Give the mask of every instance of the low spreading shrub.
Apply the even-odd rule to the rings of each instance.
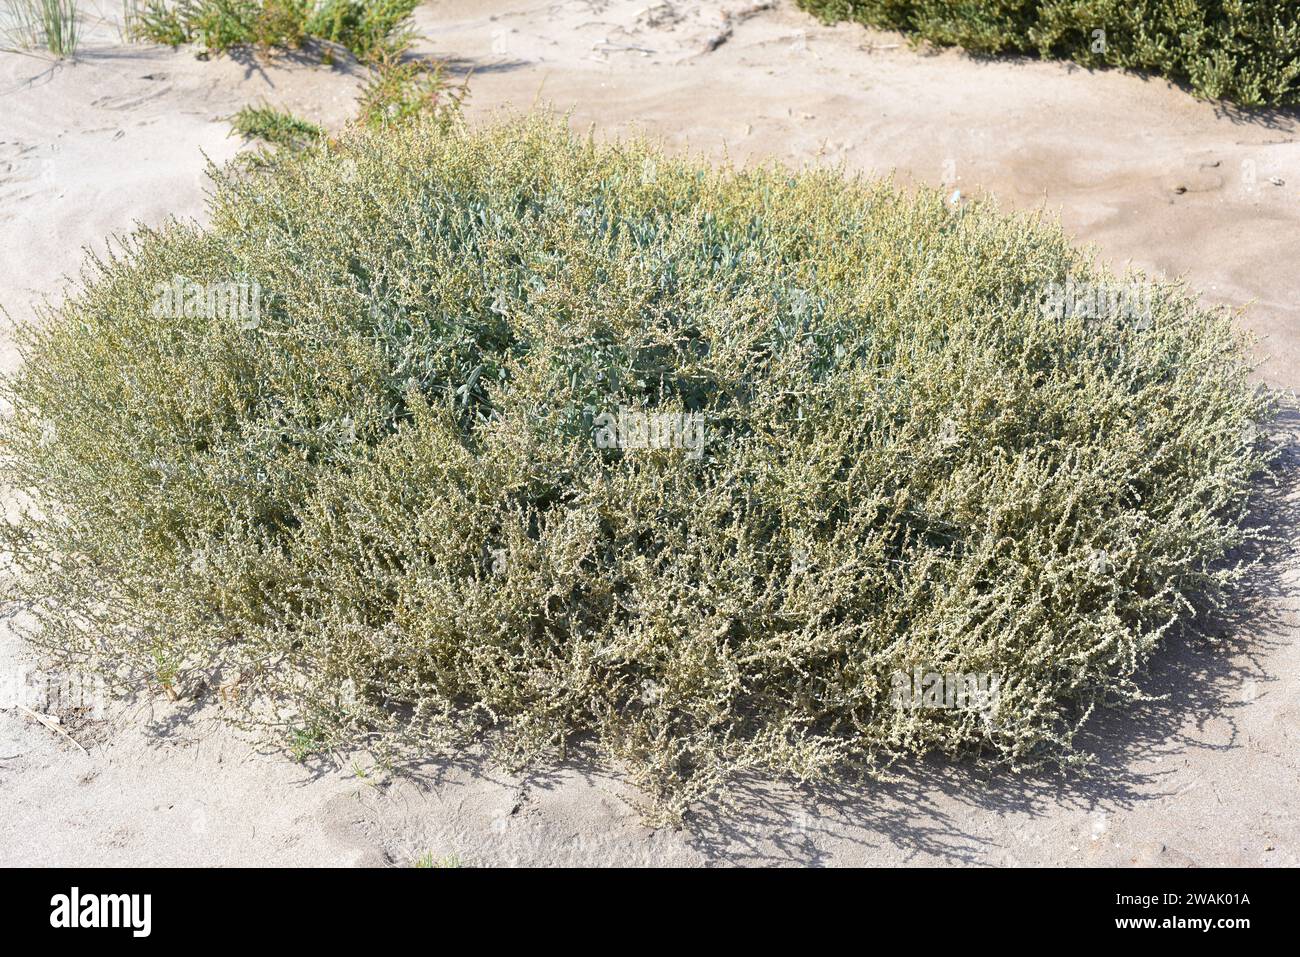
[[[301,150],[327,134],[321,127],[310,121],[267,105],[256,106],[246,105],[230,118],[231,134],[240,136],[253,147],[240,153],[234,162],[250,172],[261,170],[278,161],[280,154]]]
[[[273,146],[291,149],[301,149],[323,135],[324,131],[316,124],[287,112],[266,105],[258,106],[249,105],[242,108],[231,118],[232,132],[248,139],[257,139]]]
[[[128,29],[137,38],[174,46],[192,42],[217,53],[241,46],[288,49],[299,49],[308,38],[338,43],[359,59],[367,60],[398,51],[408,45],[412,36],[409,17],[419,0],[148,0],[133,13]]]
[[[799,0],[800,5],[827,20],[854,20],[868,25],[900,30],[940,45],[957,45],[978,53],[993,54],[1012,52],[1073,60],[1089,67],[1111,66],[1153,72],[1187,84],[1200,96],[1230,99],[1247,106],[1300,104],[1300,0],[998,0]]]
[[[1191,620],[1242,573],[1223,557],[1248,538],[1240,525],[1263,454],[1255,437],[1272,401],[1250,386],[1243,344],[1229,315],[1204,310],[1184,288],[1105,273],[1051,225],[823,171],[715,169],[635,143],[602,147],[544,119],[470,132],[428,120],[376,133],[359,127],[285,157],[262,174],[216,173],[209,228],[179,222],[137,232],[88,265],[83,287],[18,333],[25,362],[3,387],[9,411],[0,428],[1,476],[17,499],[0,531],[35,641],[73,663],[107,668],[119,681],[189,694],[213,685],[249,719],[278,727],[297,754],[360,744],[391,757],[487,740],[512,764],[555,757],[577,742],[595,743],[653,797],[650,813],[670,817],[743,771],[808,780],[934,749],[1002,761],[1071,760],[1071,735],[1095,704],[1132,698],[1136,674],[1172,625]],[[982,675],[967,707],[942,687]]]
[[[358,113],[353,122],[377,129],[425,121],[437,133],[445,134],[460,121],[464,102],[469,92],[467,79],[455,84],[447,77],[444,64],[437,61],[396,56],[383,56],[369,64],[369,75],[358,96]],[[236,162],[249,171],[261,170],[278,161],[282,151],[291,153],[305,148],[327,134],[324,129],[310,121],[267,105],[246,105],[230,118],[233,133],[257,144],[254,149],[241,154]]]
[[[454,85],[447,76],[444,64],[437,61],[396,57],[384,57],[372,64],[369,76],[358,97],[359,112],[358,121],[374,129],[412,122],[421,117],[430,117],[443,133],[461,117],[463,103],[468,94],[468,80]]]
[[[363,60],[372,59],[404,49],[414,36],[408,19],[420,0],[321,0],[314,7],[306,24],[306,30],[313,36],[341,44]]]

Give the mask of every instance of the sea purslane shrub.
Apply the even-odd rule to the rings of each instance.
[[[1048,58],[1070,59],[1090,67],[1118,67],[1156,73],[1189,85],[1199,96],[1228,99],[1246,106],[1282,106],[1300,103],[1300,0],[957,0],[798,0],[802,7],[827,20],[853,20],[867,25],[898,30],[940,45],[956,45],[980,54],[1025,53]]]
[[[11,500],[2,532],[14,590],[39,643],[69,661],[181,696],[219,687],[226,707],[284,729],[300,752],[359,744],[395,756],[488,740],[509,762],[554,757],[575,743],[595,744],[671,815],[743,772],[807,780],[933,749],[1015,763],[1071,755],[1071,736],[1093,706],[1133,697],[1137,673],[1166,632],[1234,582],[1253,476],[1265,461],[1256,437],[1272,401],[1250,385],[1245,347],[1228,314],[1202,309],[1182,287],[1107,274],[1051,224],[824,170],[719,169],[636,143],[601,145],[539,118],[449,133],[430,123],[322,140],[254,175],[215,171],[210,224],[141,229],[87,267],[81,288],[19,331],[24,364],[7,382],[0,451]],[[993,676],[976,707],[899,691],[899,680],[930,676]]]

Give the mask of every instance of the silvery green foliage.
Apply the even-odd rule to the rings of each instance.
[[[83,290],[22,333],[25,364],[6,386],[5,481],[21,494],[3,533],[41,643],[72,659],[97,662],[123,680],[180,692],[218,681],[257,719],[284,727],[297,751],[359,743],[395,756],[459,745],[486,731],[510,762],[555,757],[573,742],[594,741],[647,792],[652,816],[672,817],[743,770],[803,780],[933,749],[1023,763],[1051,755],[1069,761],[1072,732],[1094,704],[1136,695],[1134,675],[1168,629],[1233,582],[1251,479],[1265,463],[1254,437],[1271,401],[1250,386],[1244,348],[1228,316],[1202,310],[1182,288],[1156,284],[1149,323],[1055,317],[1036,305],[1035,292],[1054,282],[1109,280],[1054,227],[826,171],[717,170],[636,145],[601,146],[540,119],[445,136],[425,125],[322,142],[254,177],[218,174],[209,229],[179,223],[137,233],[87,269]],[[996,711],[903,709],[890,705],[891,674],[915,670],[998,675]],[[679,448],[599,448],[592,420],[620,408],[704,417],[703,454]],[[256,323],[203,314],[156,316],[155,291],[180,276],[190,283],[254,283],[262,296]]]

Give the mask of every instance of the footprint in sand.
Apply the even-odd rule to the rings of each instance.
[[[154,86],[146,92],[138,94],[125,94],[102,96],[92,101],[92,106],[102,109],[118,111],[126,111],[164,96],[170,93],[173,87],[169,82]]]
[[[323,803],[315,811],[315,820],[321,832],[339,850],[339,863],[344,866],[385,866],[392,863],[385,851],[368,838],[365,831],[371,815],[355,793],[335,795]]]
[[[6,222],[15,218],[15,213],[21,201],[30,198],[33,194],[27,189],[27,185],[35,180],[35,174],[32,168],[32,155],[37,151],[37,147],[13,141],[0,142],[0,222]]]

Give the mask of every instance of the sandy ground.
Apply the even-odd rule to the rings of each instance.
[[[1103,864],[1300,865],[1300,605],[1292,531],[1277,545],[1242,605],[1218,624],[1219,645],[1177,639],[1153,667],[1149,689],[1165,698],[1138,711],[1100,716],[1084,742],[1100,759],[1090,778],[994,774],[928,760],[904,770],[896,782],[809,794],[758,785],[742,790],[731,814],[704,807],[685,831],[641,827],[629,794],[607,770],[574,765],[519,778],[472,758],[394,779],[358,763],[308,768],[262,752],[217,720],[216,706],[112,702],[102,720],[71,729],[87,754],[14,709],[0,711],[0,864],[405,864],[425,855],[477,864]],[[734,159],[833,163],[973,194],[988,190],[1010,209],[1046,209],[1107,259],[1186,279],[1209,301],[1248,306],[1241,321],[1261,336],[1261,376],[1275,386],[1300,386],[1300,124],[1295,113],[1245,116],[1198,101],[1164,81],[1027,61],[978,62],[954,52],[918,53],[892,34],[818,24],[789,3],[455,0],[426,3],[416,14],[425,49],[472,73],[471,117],[547,102],[609,136],[635,130],[662,137],[672,146]],[[82,246],[101,249],[105,235],[172,215],[203,218],[204,155],[223,162],[240,147],[224,119],[245,103],[265,101],[335,126],[351,113],[358,71],[285,60],[270,64],[121,44],[111,24],[101,24],[74,64],[0,53],[0,303],[16,318],[78,271]],[[1273,521],[1295,528],[1297,455],[1286,453],[1281,486],[1264,508]],[[38,665],[8,629],[0,631],[0,668],[12,681]]]

